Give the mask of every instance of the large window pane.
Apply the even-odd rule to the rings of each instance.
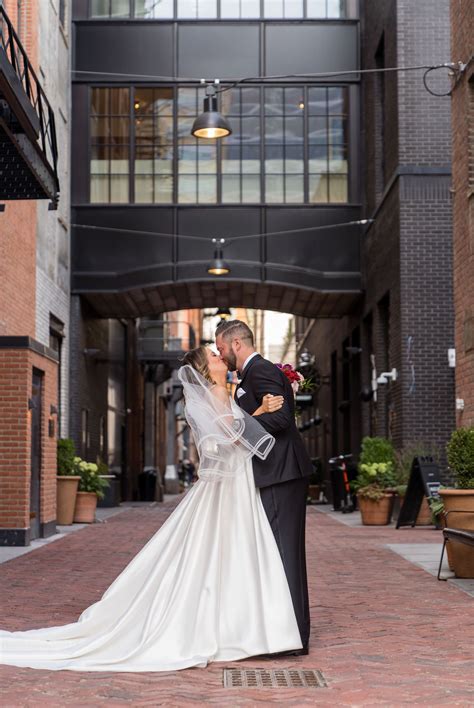
[[[327,0],[307,0],[307,18],[325,18],[327,10]]]
[[[261,200],[261,196],[260,175],[249,175],[243,174],[242,179],[242,194],[241,201],[244,203],[259,203]]]
[[[327,17],[332,18],[336,18],[345,17],[347,12],[347,4],[346,0],[327,0]]]
[[[273,203],[284,202],[284,175],[267,175],[265,181],[265,202],[269,203]]]
[[[140,87],[133,89],[118,87],[92,88],[91,93],[91,132],[90,197],[94,203],[126,203],[130,197],[138,203],[172,203],[173,198],[184,204],[216,204],[218,192],[221,203],[258,203],[261,199],[269,203],[340,203],[348,200],[348,91],[346,87],[296,86],[242,86],[220,94],[220,110],[228,117],[233,129],[232,135],[221,141],[198,141],[190,133],[193,121],[202,109],[202,89],[195,87],[172,88]],[[133,146],[134,163],[130,165],[131,142]],[[262,172],[265,194],[261,196]],[[130,174],[132,177],[132,191],[129,195]],[[175,147],[175,130],[179,139]],[[175,91],[177,111],[175,116]]]
[[[110,17],[110,0],[90,0],[91,4],[90,5],[90,13],[91,17]]]
[[[284,169],[284,145],[266,145],[265,148],[265,172],[270,173],[283,173]]]
[[[173,18],[174,12],[174,0],[135,0],[135,16],[140,18],[151,19],[160,19]]]
[[[125,203],[129,202],[129,179],[128,175],[116,175],[112,174],[110,178],[110,199],[111,203]]]
[[[153,203],[154,200],[153,195],[153,175],[136,175],[135,180],[135,203]]]
[[[328,203],[328,176],[324,174],[309,174],[309,201],[313,203]]]
[[[109,179],[108,175],[91,175],[91,190],[90,199],[91,203],[109,203]]]
[[[178,187],[179,191],[178,196],[178,201],[181,203],[189,203],[193,204],[197,203],[197,180],[196,175],[180,175],[178,183]]]
[[[242,156],[242,174],[255,173],[260,173],[260,145],[243,145],[241,154]]]
[[[217,203],[217,175],[200,175],[198,181],[198,203]]]
[[[241,178],[240,174],[225,174],[222,178],[222,200],[226,203],[241,203]]]
[[[329,178],[329,198],[331,202],[335,203],[348,202],[348,182],[347,175],[331,175]]]
[[[155,177],[154,188],[154,199],[155,203],[169,203],[173,201],[173,180],[172,175],[164,175],[159,177]]]
[[[195,19],[216,18],[217,16],[217,0],[178,0],[178,19],[184,19],[191,18]]]
[[[239,19],[256,18],[260,18],[260,5],[259,0],[221,0],[221,17],[230,19],[235,18]]]
[[[285,202],[299,203],[304,201],[304,179],[302,174],[300,175],[289,175],[285,176]]]
[[[130,0],[111,0],[110,5],[111,5],[110,10],[110,17],[130,17]]]

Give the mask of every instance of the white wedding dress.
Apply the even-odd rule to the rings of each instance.
[[[253,478],[251,454],[257,454],[262,439],[267,448],[260,456],[268,455],[268,434],[255,443],[255,423],[251,423],[252,435],[248,434],[249,422],[236,433],[235,420],[243,417],[232,405],[233,425],[228,427],[229,413],[227,409],[223,432],[221,415],[219,437],[209,432],[217,418],[213,401],[213,420],[206,419],[204,441],[194,412],[188,417],[200,451],[200,478],[157,532],[110,586],[100,600],[86,609],[76,622],[62,626],[16,632],[0,631],[0,663],[24,667],[54,670],[125,672],[177,670],[195,666],[204,667],[211,661],[231,661],[257,655],[302,648],[291,598],[280,555]]]

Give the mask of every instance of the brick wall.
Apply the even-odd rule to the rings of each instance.
[[[474,24],[472,2],[468,0],[451,0],[451,56],[453,61],[469,62],[464,73],[456,84],[452,93],[453,161],[453,236],[455,319],[456,368],[456,397],[464,402],[464,409],[457,412],[457,426],[474,426],[474,208],[474,63],[472,59],[472,38],[474,34]]]
[[[53,534],[56,515],[56,437],[49,437],[50,405],[56,405],[57,389],[56,378],[57,374],[55,361],[27,348],[16,349],[0,347],[0,399],[2,403],[2,415],[0,419],[0,544],[28,545],[29,541],[31,461],[31,426],[28,401],[32,394],[32,383],[33,367],[43,372],[41,423],[40,496],[40,521],[44,535]]]
[[[318,399],[324,422],[313,436],[314,451],[327,460],[328,454],[358,452],[361,436],[370,434],[391,436],[397,449],[419,441],[442,450],[454,425],[454,392],[453,371],[448,367],[447,351],[453,344],[452,250],[449,160],[450,114],[447,100],[434,98],[423,89],[420,72],[387,76],[384,88],[385,121],[380,112],[380,87],[373,76],[363,80],[363,134],[365,214],[376,219],[361,238],[364,295],[356,311],[337,321],[316,321],[306,345],[316,356],[323,375],[331,375],[331,355],[337,355],[336,388],[336,411],[332,403],[330,386],[323,386]],[[362,63],[365,68],[374,68],[383,37],[385,66],[399,66],[443,60],[449,55],[449,29],[446,3],[442,1],[413,3],[402,0],[369,0],[362,6]],[[371,371],[370,354],[374,354],[377,374],[396,367],[399,377],[396,382],[378,386],[377,402],[363,403],[354,384],[350,383],[351,408],[341,412],[338,407],[344,397],[342,371],[347,360],[352,380],[360,381],[360,386],[370,384]],[[353,345],[357,334],[363,353],[348,355],[345,344]],[[344,419],[350,423],[350,450],[344,436]],[[385,146],[379,133],[383,122]]]

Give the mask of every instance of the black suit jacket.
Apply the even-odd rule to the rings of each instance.
[[[268,393],[284,396],[284,405],[279,411],[256,416],[256,420],[271,434],[275,437],[275,444],[266,460],[262,461],[256,457],[253,458],[253,468],[256,487],[264,487],[308,476],[312,471],[312,465],[304,444],[295,424],[295,408],[293,391],[287,377],[271,362],[256,354],[247,365],[235,393],[235,402],[250,415],[260,406],[264,395]]]

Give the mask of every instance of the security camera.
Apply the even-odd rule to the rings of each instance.
[[[394,368],[389,372],[385,372],[381,373],[377,379],[377,383],[380,384],[387,384],[389,380],[393,381],[393,382],[397,380],[397,372],[396,368]]]

